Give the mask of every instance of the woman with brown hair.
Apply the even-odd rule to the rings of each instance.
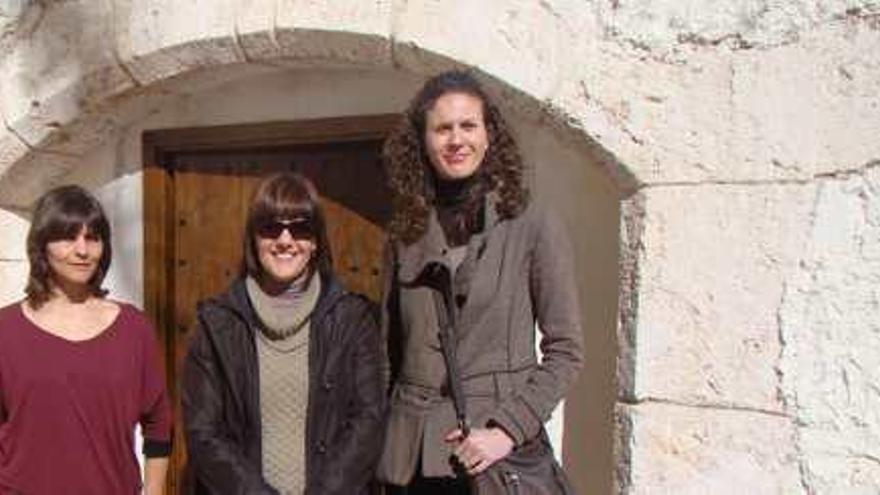
[[[527,444],[546,441],[543,425],[581,370],[583,353],[578,298],[573,277],[573,262],[567,238],[557,219],[531,201],[524,182],[524,165],[515,141],[498,111],[471,73],[452,71],[429,79],[408,106],[403,123],[387,140],[384,151],[393,197],[391,244],[387,258],[384,311],[391,371],[391,402],[385,445],[378,469],[378,479],[389,484],[391,493],[470,493],[470,487],[490,466]],[[452,394],[457,381],[467,404],[471,429],[467,436],[458,425]],[[460,377],[450,382],[442,338],[451,322],[455,331],[447,345]],[[536,359],[535,323],[540,327],[542,360]]]
[[[37,202],[26,242],[30,269],[25,301],[0,309],[0,494],[141,494],[142,483],[133,443],[135,425],[141,424],[145,458],[143,494],[163,494],[170,447],[170,413],[153,329],[143,314],[130,305],[108,299],[102,285],[111,261],[110,227],[99,202],[79,186],[63,186],[47,192]]]
[[[250,205],[243,240],[242,274],[224,294],[199,304],[198,324],[185,361],[182,398],[190,467],[194,475],[197,493],[228,494],[325,494],[356,495],[365,492],[372,477],[381,441],[384,401],[381,374],[381,358],[376,310],[366,299],[345,291],[334,276],[323,214],[314,185],[301,175],[288,173],[271,176],[260,184]]]

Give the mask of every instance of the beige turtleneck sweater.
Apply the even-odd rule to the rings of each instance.
[[[309,386],[308,379],[309,332],[311,315],[317,302],[320,291],[320,276],[316,275],[307,280],[296,280],[287,291],[277,296],[266,294],[255,280],[248,278],[246,284],[248,295],[255,310],[263,325],[255,335],[259,375],[263,475],[267,483],[284,495],[301,495],[305,489],[305,434]]]

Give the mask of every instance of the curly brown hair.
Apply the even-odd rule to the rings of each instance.
[[[477,172],[483,185],[479,190],[483,194],[491,192],[497,194],[499,200],[496,205],[496,211],[502,219],[513,218],[523,211],[529,200],[528,190],[524,182],[525,166],[516,143],[498,108],[494,105],[471,72],[455,70],[438,74],[427,81],[411,101],[400,124],[389,136],[384,144],[383,155],[392,195],[392,215],[389,226],[390,236],[407,244],[414,242],[423,235],[427,228],[429,210],[436,202],[436,193],[433,168],[427,156],[424,141],[427,113],[441,96],[450,93],[464,93],[480,99],[483,105],[483,113],[490,146]]]

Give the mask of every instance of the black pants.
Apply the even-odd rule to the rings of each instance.
[[[470,490],[467,479],[447,477],[422,477],[422,470],[421,459],[419,459],[413,479],[405,486],[387,485],[385,488],[385,495],[470,495]]]
[[[402,487],[400,486],[388,485],[385,490],[386,495],[470,495],[470,490],[466,481],[454,478],[425,478],[419,474],[406,486]]]

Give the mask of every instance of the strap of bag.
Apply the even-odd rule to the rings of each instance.
[[[432,293],[436,309],[440,331],[438,335],[447,371],[448,388],[455,409],[457,424],[464,437],[470,435],[470,424],[467,418],[466,403],[459,376],[455,354],[457,315],[455,301],[452,291],[452,276],[447,266],[434,262],[430,267],[431,272],[429,277],[433,289]],[[393,267],[394,271],[391,282],[391,291],[389,299],[389,330],[388,349],[391,372],[391,380],[393,384],[399,374],[402,358],[402,350],[398,346],[402,339],[401,331],[399,266],[397,245],[392,240]]]
[[[470,435],[470,424],[466,413],[467,406],[458,371],[455,351],[457,327],[457,309],[452,291],[452,277],[449,268],[438,263],[433,265],[434,279],[439,286],[433,293],[440,331],[438,335],[447,371],[448,388],[456,414],[457,425],[465,438]]]

